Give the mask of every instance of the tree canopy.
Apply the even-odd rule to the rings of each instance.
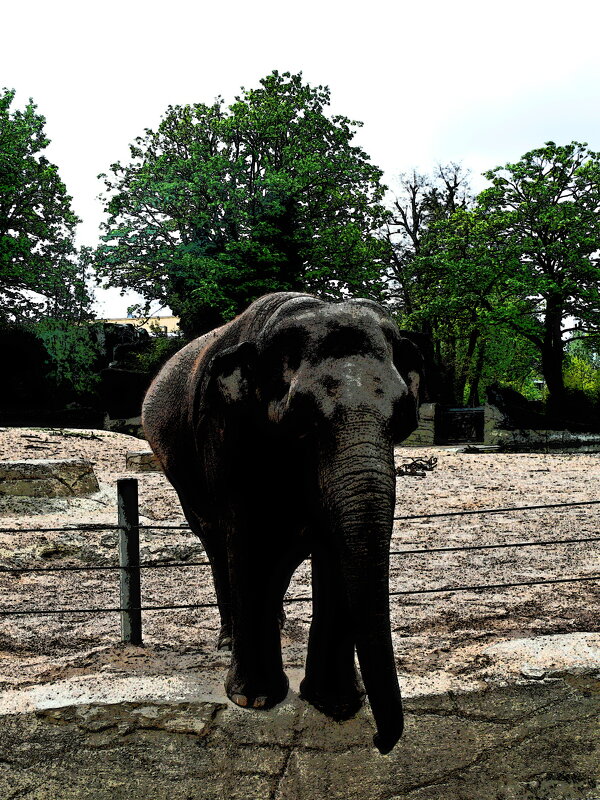
[[[84,315],[89,304],[82,268],[77,260],[73,239],[75,227],[79,220],[72,210],[70,198],[56,168],[42,153],[50,142],[44,132],[45,118],[37,112],[35,104],[30,100],[24,110],[10,110],[16,93],[5,88],[0,95],[0,321],[24,321],[51,317],[55,319],[76,318]]]
[[[564,394],[563,365],[565,342],[574,330],[580,335],[599,334],[600,323],[600,154],[587,149],[587,144],[575,142],[562,146],[549,141],[545,146],[526,153],[518,162],[494,169],[484,174],[492,185],[478,196],[478,205],[487,240],[479,249],[495,267],[500,281],[513,297],[506,319],[514,331],[528,339],[540,353],[543,374],[553,403],[560,407]]]
[[[159,300],[171,306],[188,332],[200,333],[237,313],[262,293],[278,290],[303,290],[335,298],[346,292],[376,295],[387,256],[387,243],[376,235],[387,213],[381,201],[385,190],[380,181],[382,174],[360,147],[351,144],[359,123],[340,115],[328,117],[329,88],[304,84],[301,75],[273,72],[261,81],[258,89],[245,90],[226,109],[222,97],[211,103],[169,107],[156,131],[148,129],[130,146],[131,158],[128,164],[114,163],[105,178],[105,208],[108,214],[102,244],[96,252],[96,267],[107,283],[134,289],[150,300]]]
[[[466,385],[471,384],[470,400],[476,403],[481,375],[511,377],[511,369],[530,375],[537,362],[545,380],[553,410],[560,412],[565,399],[563,369],[565,346],[572,336],[597,336],[600,331],[600,156],[576,141],[561,147],[549,141],[545,146],[527,153],[517,162],[485,172],[491,186],[471,201],[459,167],[439,167],[436,179],[413,175],[404,181],[402,198],[396,201],[393,225],[388,226],[388,235],[393,244],[394,259],[390,272],[396,300],[404,319],[433,336],[447,402],[463,403]],[[514,363],[508,364],[507,353],[514,353]]]
[[[418,330],[431,336],[434,344],[439,400],[450,405],[463,404],[466,384],[471,383],[472,402],[478,403],[478,387],[473,375],[481,373],[484,353],[484,324],[481,305],[478,298],[483,282],[468,280],[464,270],[459,263],[461,255],[457,250],[463,246],[463,226],[473,202],[467,172],[458,164],[439,165],[433,175],[424,175],[414,172],[401,177],[401,193],[394,199],[392,216],[386,227],[386,234],[392,248],[392,260],[387,274],[388,298],[404,326]]]

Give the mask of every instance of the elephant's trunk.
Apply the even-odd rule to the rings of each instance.
[[[395,479],[392,443],[383,434],[381,425],[374,419],[369,425],[363,417],[357,421],[347,420],[341,436],[336,436],[336,445],[323,458],[320,471],[320,479],[326,516],[331,527],[346,589],[359,663],[365,688],[377,727],[374,743],[383,754],[389,752],[400,738],[403,727],[402,707],[392,644],[389,611],[389,550],[395,502]]]

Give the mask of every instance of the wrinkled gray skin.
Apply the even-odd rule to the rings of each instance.
[[[302,696],[335,720],[349,718],[360,708],[365,694],[355,667],[354,650],[378,730],[374,742],[384,754],[392,749],[402,733],[402,709],[391,639],[388,599],[388,564],[395,500],[393,445],[416,428],[418,387],[422,361],[417,347],[402,337],[394,323],[378,305],[365,299],[328,304],[306,294],[278,293],[260,298],[235,320],[187,345],[164,366],[147,393],[142,411],[146,436],[178,494],[187,520],[203,542],[211,563],[222,625],[218,646],[232,646],[232,659],[225,685],[230,700],[246,708],[270,708],[285,698],[289,686],[281,664],[280,627],[283,623],[282,600],[293,572],[302,561],[312,555],[313,611]]]

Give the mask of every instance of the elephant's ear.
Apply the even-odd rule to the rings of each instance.
[[[209,417],[221,417],[234,409],[243,413],[243,409],[250,405],[255,395],[254,378],[257,356],[255,345],[247,340],[217,353],[213,356],[205,370],[196,394],[196,415],[199,420]]]
[[[395,443],[399,443],[405,440],[408,435],[418,427],[419,415],[419,405],[425,399],[424,378],[424,360],[418,346],[410,339],[397,335],[393,342],[393,359],[395,367],[407,385],[409,393],[401,402],[396,405],[391,421],[391,432]]]
[[[427,400],[426,379],[424,358],[418,345],[406,336],[401,335],[393,343],[393,358],[396,368],[404,380],[417,405]]]
[[[244,341],[239,344],[223,351],[214,357],[209,365],[210,379],[213,390],[217,391],[226,404],[235,404],[249,400],[250,396],[254,396],[254,378],[257,353],[255,345],[248,341]]]

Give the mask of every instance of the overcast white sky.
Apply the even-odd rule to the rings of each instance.
[[[211,101],[220,94],[230,102],[241,86],[252,88],[272,70],[302,72],[308,83],[329,85],[332,93],[331,111],[365,122],[355,140],[385,172],[385,181],[393,187],[395,176],[414,167],[429,172],[437,162],[459,161],[472,171],[474,188],[483,189],[482,170],[512,161],[546,141],[586,141],[593,150],[600,150],[600,4],[595,0],[507,0],[492,3],[485,0],[378,0],[354,5],[336,0],[307,0],[293,5],[274,0],[208,2],[115,0],[93,3],[77,0],[22,0],[4,4],[1,13],[0,86],[17,89],[16,105],[22,107],[31,96],[47,119],[46,130],[52,142],[46,154],[58,167],[82,222],[78,235],[79,244],[96,244],[102,212],[97,196],[102,187],[96,176],[115,161],[128,158],[128,144],[147,127],[154,128],[168,105]],[[133,300],[114,291],[99,294],[98,314],[120,317]]]

